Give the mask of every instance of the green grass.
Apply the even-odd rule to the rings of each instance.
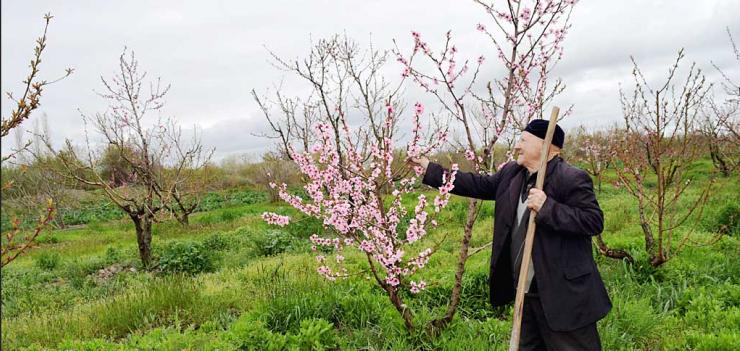
[[[210,198],[207,211],[194,214],[187,228],[172,221],[154,224],[154,257],[175,243],[195,243],[215,257],[213,271],[186,275],[140,271],[133,227],[126,219],[95,222],[84,227],[45,233],[51,238],[2,270],[2,349],[151,350],[323,349],[372,350],[507,350],[511,321],[511,307],[492,309],[488,304],[488,249],[468,259],[462,297],[455,321],[435,339],[421,331],[409,334],[385,294],[365,272],[337,282],[327,282],[315,272],[317,264],[306,237],[324,231],[319,221],[299,216],[285,204],[267,204],[249,191],[241,190]],[[736,350],[740,345],[740,243],[733,214],[738,212],[735,197],[740,190],[739,178],[718,179],[702,217],[695,215],[675,235],[689,235],[697,242],[705,241],[721,229],[727,234],[713,246],[688,245],[659,270],[648,266],[635,201],[625,191],[612,185],[613,175],[607,172],[598,198],[606,217],[604,238],[610,246],[629,250],[638,261],[634,266],[599,256],[597,262],[615,308],[598,325],[605,350]],[[415,324],[422,325],[444,312],[452,283],[467,200],[453,197],[450,206],[440,217],[441,227],[409,250],[422,250],[445,235],[450,235],[417,278],[428,282],[428,290],[418,295],[403,297],[415,313]],[[487,203],[473,231],[472,248],[491,241],[492,203]],[[290,225],[277,230],[266,225],[259,216],[266,210],[295,216]],[[344,253],[350,273],[367,269],[365,257],[354,250]],[[707,184],[709,163],[699,163],[691,170],[700,184]],[[124,266],[124,271],[109,278],[99,278],[99,270],[113,266]],[[403,198],[404,205],[413,206],[415,195]],[[692,189],[688,196],[698,196],[699,189]],[[275,234],[285,241],[274,242]]]

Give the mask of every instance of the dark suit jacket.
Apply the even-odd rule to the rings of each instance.
[[[544,185],[547,198],[536,217],[536,232],[532,255],[537,289],[548,324],[554,331],[569,331],[591,324],[604,317],[611,308],[611,303],[594,261],[592,251],[591,237],[603,231],[603,214],[595,197],[591,178],[587,173],[568,164],[558,156],[548,162]],[[522,174],[525,168],[512,161],[492,176],[458,171],[454,184],[453,194],[479,199],[496,201],[493,240],[489,282],[491,303],[495,306],[507,304],[514,299],[516,291],[511,272],[510,233],[515,221],[517,204],[523,179]],[[442,174],[449,171],[434,163],[430,163],[423,179],[423,183],[435,187],[442,186]]]

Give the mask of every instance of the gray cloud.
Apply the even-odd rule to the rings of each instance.
[[[310,46],[309,40],[343,32],[367,45],[371,36],[376,47],[390,48],[394,37],[403,45],[410,44],[409,31],[419,30],[433,46],[440,43],[448,29],[452,30],[462,54],[471,58],[483,54],[492,58],[491,45],[474,29],[477,23],[486,21],[486,14],[471,1],[327,1],[170,1],[119,1],[44,1],[2,2],[2,91],[19,91],[35,38],[40,34],[43,14],[50,10],[55,17],[50,27],[48,47],[42,65],[42,78],[54,78],[68,66],[76,67],[75,75],[47,88],[36,118],[46,112],[57,143],[64,138],[82,141],[82,123],[77,108],[87,113],[104,110],[104,103],[92,90],[100,88],[99,75],[110,76],[115,72],[117,58],[125,45],[136,52],[142,68],[172,84],[164,112],[175,117],[186,127],[197,125],[202,129],[204,143],[217,149],[217,157],[243,152],[259,153],[268,149],[269,141],[252,136],[249,132],[266,129],[265,123],[249,94],[251,88],[262,92],[284,78],[284,73],[271,66],[264,45],[287,59],[302,56]],[[680,47],[686,48],[687,62],[694,61],[714,80],[717,75],[709,64],[712,59],[735,77],[740,77],[740,69],[733,60],[724,27],[729,26],[740,40],[740,2],[731,0],[695,1],[592,1],[578,3],[572,17],[572,28],[566,40],[566,55],[555,71],[569,87],[556,103],[562,106],[574,105],[574,115],[562,124],[569,128],[579,124],[604,125],[620,120],[617,84],[631,82],[629,56],[634,55],[651,78],[660,79]],[[409,100],[431,101],[410,85],[406,94]],[[493,77],[500,69],[489,59],[485,78]],[[390,78],[397,79],[400,70],[392,61],[389,65]],[[289,77],[284,85],[288,91],[301,91]],[[2,99],[3,114],[11,109],[8,99]],[[3,141],[3,153],[7,152],[8,141]]]

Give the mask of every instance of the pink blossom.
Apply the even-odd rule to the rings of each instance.
[[[269,212],[264,212],[262,215],[262,219],[269,224],[277,225],[282,227],[288,225],[289,223],[290,218],[288,216],[284,216]]]
[[[400,232],[399,225],[409,211],[401,201],[403,195],[413,192],[424,170],[417,166],[416,173],[399,180],[393,178],[402,173],[395,169],[394,160],[397,147],[393,132],[399,117],[390,101],[386,105],[387,113],[379,124],[379,141],[368,146],[356,144],[357,131],[351,130],[343,114],[339,113],[339,130],[327,123],[318,123],[314,129],[316,143],[310,146],[308,152],[299,152],[291,148],[288,150],[305,180],[305,196],[292,195],[285,184],[273,184],[281,199],[305,215],[319,219],[326,228],[331,229],[332,237],[324,237],[314,234],[309,237],[312,251],[320,253],[319,247],[335,251],[335,260],[329,260],[322,254],[316,255],[318,273],[329,280],[347,276],[343,250],[353,248],[362,252],[373,262],[381,273],[385,271],[386,283],[395,289],[405,277],[413,274],[427,263],[432,252],[429,248],[410,260],[406,254],[408,246],[420,241],[426,236],[429,222],[436,224],[433,217],[446,205],[453,187],[457,164],[447,176],[434,203],[434,212],[428,210],[427,198],[423,195],[419,196],[405,233]],[[417,157],[432,153],[446,142],[448,135],[446,131],[433,136],[425,135],[421,120],[425,107],[417,102],[414,106],[412,137],[406,148],[409,157]],[[262,218],[271,223],[285,226],[288,222],[288,217],[265,213]],[[391,192],[390,204],[376,194],[387,187]],[[335,139],[338,134],[342,141],[340,155]]]
[[[416,294],[420,292],[426,288],[426,282],[422,280],[417,283],[413,281],[410,282],[410,292]]]

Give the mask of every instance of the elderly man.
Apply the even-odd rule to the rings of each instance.
[[[491,303],[495,306],[507,304],[515,297],[530,210],[536,213],[536,233],[529,272],[526,290],[521,331],[520,350],[601,350],[596,322],[607,314],[611,308],[611,303],[592,256],[591,237],[603,231],[603,214],[595,197],[591,178],[587,173],[566,163],[559,155],[564,141],[564,131],[557,125],[550,149],[543,191],[533,188],[540,162],[540,157],[548,120],[535,120],[528,124],[514,150],[518,155],[516,162],[509,162],[493,175],[484,175],[462,172],[457,173],[452,193],[462,196],[496,201],[493,241],[489,281]],[[441,186],[443,174],[449,171],[421,156],[410,161],[427,169],[422,183],[435,187]]]

